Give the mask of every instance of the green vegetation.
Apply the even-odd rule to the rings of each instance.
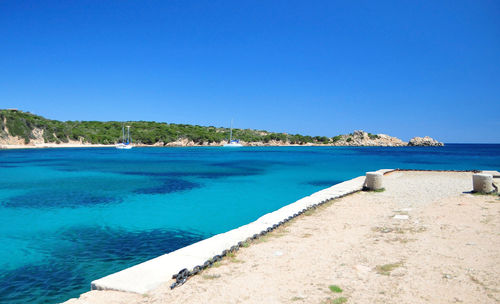
[[[304,298],[295,296],[296,297],[291,298],[291,301],[299,301],[304,300]]]
[[[0,138],[10,135],[20,137],[27,143],[36,137],[35,129],[43,130],[43,139],[45,143],[66,143],[72,140],[95,144],[112,144],[118,142],[121,136],[122,122],[112,121],[108,122],[94,121],[62,121],[52,120],[26,112],[14,110],[0,110]],[[149,145],[161,142],[165,144],[179,140],[186,139],[197,144],[203,144],[220,143],[229,138],[229,128],[220,128],[212,126],[204,126],[141,121],[132,121],[124,123],[131,126],[131,136],[134,142]],[[233,129],[233,137],[246,142],[260,142],[267,143],[274,141],[279,143],[302,144],[328,144],[333,140],[324,136],[306,136],[298,134],[292,135],[284,133],[276,133],[259,130],[243,129]],[[333,137],[335,141],[339,137]]]
[[[335,285],[330,285],[329,287],[330,291],[334,292],[335,293],[341,293],[343,291],[339,286]]]
[[[347,298],[343,297],[340,297],[335,299],[330,303],[335,304],[342,304],[347,302]]]
[[[316,210],[314,209],[308,209],[307,211],[303,213],[305,216],[310,216],[314,214]]]
[[[338,135],[332,138],[332,142],[334,142],[334,143],[342,139],[342,135]]]
[[[243,263],[245,262],[236,258],[236,254],[233,252],[229,252],[226,254],[226,258],[228,258],[231,263]]]
[[[214,263],[213,262],[212,267],[213,267],[217,268],[221,266],[222,265],[220,261],[218,261]]]
[[[265,242],[268,242],[270,237],[270,234],[265,234],[267,235],[261,236],[252,242],[258,243],[257,244]]]
[[[341,304],[346,303],[348,299],[345,297],[341,297],[333,299],[331,299],[329,298],[321,303],[325,304]]]
[[[373,139],[377,139],[380,138],[379,135],[374,134],[370,133],[368,133],[369,138],[373,140]]]
[[[20,137],[27,145],[31,140],[43,138],[44,143],[67,143],[71,141],[80,141],[93,144],[113,144],[120,141],[123,124],[131,126],[131,136],[134,143],[149,145],[161,143],[166,144],[182,140],[191,141],[198,145],[217,144],[229,139],[230,128],[181,124],[174,124],[146,121],[135,121],[123,122],[111,121],[107,122],[95,121],[62,121],[52,120],[26,112],[15,110],[0,110],[0,139],[9,136]],[[342,140],[345,136],[339,135],[331,138],[324,136],[312,136],[296,134],[278,133],[260,130],[244,129],[233,129],[233,137],[245,142],[256,142],[282,144],[331,144]],[[372,140],[380,136],[368,133]],[[352,133],[345,142],[353,142]]]
[[[401,264],[403,263],[391,263],[393,264],[378,265],[376,266],[376,270],[378,274],[385,275],[390,275],[390,272],[395,269],[403,265]]]
[[[231,258],[230,261],[232,263],[245,263],[244,261],[236,258]]]

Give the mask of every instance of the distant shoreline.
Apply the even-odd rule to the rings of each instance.
[[[110,145],[100,144],[83,144],[79,145],[71,144],[45,144],[36,146],[30,145],[0,145],[0,150],[27,149],[34,149],[57,148],[114,148],[115,144]],[[164,148],[185,148],[208,147],[223,147],[223,145],[167,145],[163,146],[157,145],[146,145],[140,144],[142,145],[133,145],[139,148],[143,147]],[[292,144],[284,145],[266,145],[247,145],[242,147],[334,147],[337,145],[311,145],[313,144],[305,145]]]
[[[0,150],[24,149],[33,149],[54,148],[83,148],[90,147],[94,148],[105,147],[114,147],[115,145],[93,144],[83,144],[79,145],[75,144],[43,144],[39,145],[0,145]]]
[[[168,147],[221,146],[228,143],[228,139],[237,138],[243,146],[440,146],[444,144],[428,136],[411,138],[408,142],[386,134],[374,134],[360,130],[347,134],[341,134],[331,137],[270,132],[265,130],[245,129],[231,129],[219,127],[164,123],[141,121],[131,121],[126,123],[132,128],[130,134],[137,146],[164,146]],[[122,122],[111,121],[107,122],[89,121],[64,121],[50,120],[40,116],[14,109],[0,111],[0,148],[9,149],[38,148],[80,147],[108,147],[113,146],[113,142],[124,139]]]
[[[116,144],[63,144],[47,143],[49,144],[27,145],[0,145],[0,150],[35,149],[65,148],[114,148]],[[251,144],[245,145],[242,147],[410,147],[408,146],[398,146],[376,145],[343,145],[321,144],[302,144],[304,145],[296,144],[259,144],[253,143]],[[141,144],[133,146],[138,148],[142,147],[165,148],[165,147],[172,148],[181,148],[212,147],[223,147],[223,144],[213,145],[150,145]]]

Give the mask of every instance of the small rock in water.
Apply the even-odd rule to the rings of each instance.
[[[415,137],[411,139],[408,143],[408,146],[443,146],[445,145],[441,142],[438,142],[438,141],[428,136],[424,136],[426,137]]]
[[[406,215],[397,214],[396,216],[395,214],[393,218],[396,219],[403,220],[407,220],[410,218],[408,217],[410,216]]]

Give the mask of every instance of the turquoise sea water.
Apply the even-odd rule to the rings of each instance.
[[[232,149],[224,148],[135,148],[131,150],[117,150],[112,148],[45,149],[0,151],[0,303],[53,303],[63,301],[89,290],[90,281],[254,220],[260,216],[326,187],[380,168],[444,169],[500,169],[500,145],[449,145],[442,147],[403,147],[397,148],[363,147],[249,147]]]

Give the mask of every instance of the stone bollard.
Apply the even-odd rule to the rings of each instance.
[[[383,174],[379,172],[367,172],[366,175],[365,183],[365,187],[369,190],[378,190],[383,188]]]
[[[493,179],[492,175],[488,174],[483,174],[479,173],[477,174],[473,174],[473,190],[474,192],[485,193],[490,193],[494,191],[493,184]]]

